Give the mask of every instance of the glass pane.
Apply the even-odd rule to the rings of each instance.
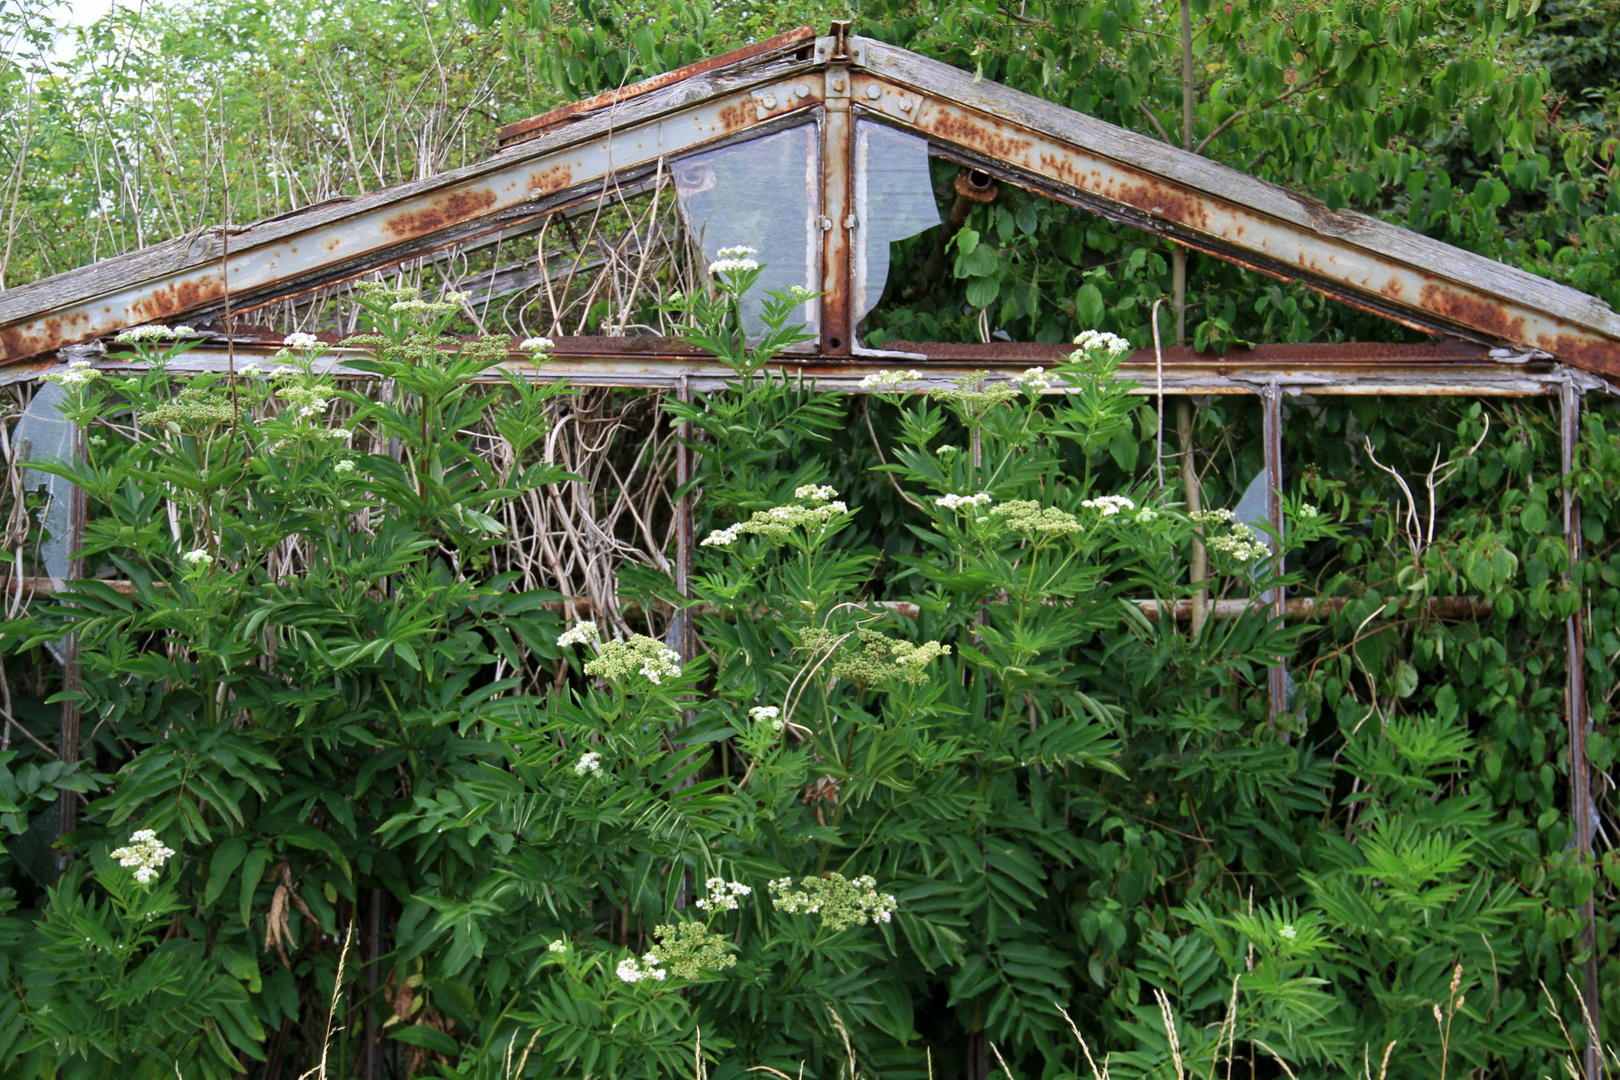
[[[890,245],[940,224],[941,218],[933,192],[926,139],[874,123],[862,121],[857,126],[856,169],[856,203],[860,241],[856,246],[855,295],[852,305],[853,322],[858,326],[883,295],[890,267]]]
[[[707,261],[714,261],[720,248],[742,246],[753,248],[765,271],[743,302],[744,324],[752,334],[764,329],[758,319],[765,293],[797,285],[813,292],[819,289],[819,238],[816,227],[819,210],[818,150],[815,126],[808,124],[731,146],[686,157],[673,163],[677,194],[687,228],[698,241]],[[813,334],[819,332],[819,304],[805,303],[799,316]]]

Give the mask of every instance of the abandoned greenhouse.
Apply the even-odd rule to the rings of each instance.
[[[1000,1053],[1024,1075],[1082,1075],[1071,1031],[1116,1048],[1115,1075],[1155,1076],[1174,1059],[1332,1076],[1383,1053],[1390,1076],[1434,1076],[1436,1018],[1457,1061],[1490,1076],[1604,1072],[1600,1031],[1620,1020],[1620,877],[1610,716],[1617,638],[1620,318],[1599,299],[850,31],[796,31],[508,126],[487,160],[412,183],[189,235],[0,293],[8,462],[6,729],[0,764],[34,777],[11,841],[17,887],[90,892],[83,866],[143,827],[182,852],[144,948],[195,968],[182,995],[208,1007],[154,1027],[209,1032],[195,1076],[302,1075],[341,1008],[347,1075],[382,1077],[523,1057],[511,1075],[681,1075],[708,1052],[714,1077],[753,1065],[831,1075],[989,1077]],[[1189,259],[1376,340],[1248,342],[1193,333],[1169,291],[1110,313],[1090,285],[1059,301],[1008,275],[995,250],[1019,245],[1079,273],[1156,260],[1183,299]],[[0,1070],[70,1040],[74,1010],[100,1010],[90,967],[43,998],[39,963],[16,981],[46,1040],[0,1043]],[[1574,1034],[1567,1046],[1521,1037],[1525,1015],[1552,1007]],[[815,931],[771,929],[764,896],[782,913],[822,912]],[[1038,215],[1073,248],[1034,251]]]

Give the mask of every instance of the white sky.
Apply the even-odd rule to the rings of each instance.
[[[58,25],[65,28],[72,26],[82,27],[90,25],[104,16],[112,7],[117,0],[67,0],[55,9],[54,16]],[[72,34],[68,33],[59,37],[56,48],[52,54],[52,61],[62,61],[71,56],[73,45]]]

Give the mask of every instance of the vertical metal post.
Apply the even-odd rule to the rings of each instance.
[[[70,526],[68,575],[70,582],[84,578],[84,563],[81,553],[84,543],[87,511],[85,491],[75,483],[69,487],[69,520]],[[81,707],[76,696],[62,702],[59,741],[59,757],[64,763],[71,764],[79,759]],[[76,695],[81,688],[81,670],[78,635],[75,631],[66,638],[62,689],[65,694]],[[77,828],[78,792],[62,790],[58,803],[58,841]],[[75,462],[83,461],[85,451],[83,430],[74,424],[71,454]],[[59,846],[56,857],[58,871],[64,871],[71,860],[69,853]]]
[[[363,1080],[383,1080],[383,1050],[378,1018],[379,1006],[378,998],[383,926],[383,891],[380,887],[368,890],[366,926],[364,933],[367,991],[365,1010],[365,1037],[362,1049],[362,1065],[360,1075]]]
[[[694,550],[693,533],[692,497],[689,487],[692,477],[691,452],[687,444],[692,435],[691,424],[682,422],[677,429],[677,443],[675,460],[677,492],[675,509],[676,549],[675,583],[677,592],[683,603],[690,601]],[[695,632],[689,612],[683,608],[674,615],[675,650],[679,653],[683,665],[695,656]],[[693,401],[688,376],[683,374],[677,378],[676,399],[686,405]],[[691,715],[688,711],[686,720],[690,723]]]
[[[848,47],[849,22],[833,22],[834,47],[825,74],[825,93],[821,134],[822,215],[819,222],[823,239],[822,255],[820,351],[823,356],[851,357],[854,328],[851,321],[853,285],[853,247],[856,222],[853,190],[855,146]]]
[[[1266,506],[1267,518],[1278,540],[1278,550],[1280,554],[1283,520],[1281,491],[1284,483],[1281,436],[1281,391],[1274,380],[1261,389],[1263,416],[1263,444],[1266,480]],[[1268,667],[1269,716],[1272,723],[1287,707],[1286,672],[1280,662]],[[1267,592],[1266,601],[1274,618],[1283,618],[1285,597],[1282,589],[1275,588]]]
[[[1593,811],[1587,750],[1590,721],[1585,681],[1584,586],[1577,606],[1566,622],[1566,713],[1568,728],[1571,806],[1576,854],[1582,865],[1593,869]],[[1563,476],[1563,529],[1567,545],[1569,565],[1568,577],[1573,578],[1582,555],[1580,505],[1568,478],[1573,470],[1577,443],[1581,394],[1572,381],[1565,381],[1560,388],[1561,471]],[[1581,906],[1582,923],[1581,938],[1587,958],[1583,966],[1583,999],[1591,1027],[1583,1054],[1583,1069],[1586,1080],[1601,1080],[1599,971],[1595,947],[1595,901],[1590,894]]]

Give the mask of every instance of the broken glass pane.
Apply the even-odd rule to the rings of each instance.
[[[871,122],[861,121],[857,126],[855,186],[856,212],[861,226],[856,251],[852,313],[857,326],[876,305],[884,292],[890,268],[890,244],[925,231],[941,222],[931,180],[926,139]]]
[[[743,324],[752,335],[763,331],[759,316],[765,294],[797,285],[812,292],[819,290],[819,235],[816,227],[819,210],[818,150],[815,126],[808,124],[741,143],[683,158],[672,164],[678,199],[687,229],[698,240],[707,264],[717,259],[720,248],[746,246],[757,251],[752,257],[767,268],[742,302]],[[811,334],[819,332],[819,304],[804,304],[794,318],[803,320]]]

